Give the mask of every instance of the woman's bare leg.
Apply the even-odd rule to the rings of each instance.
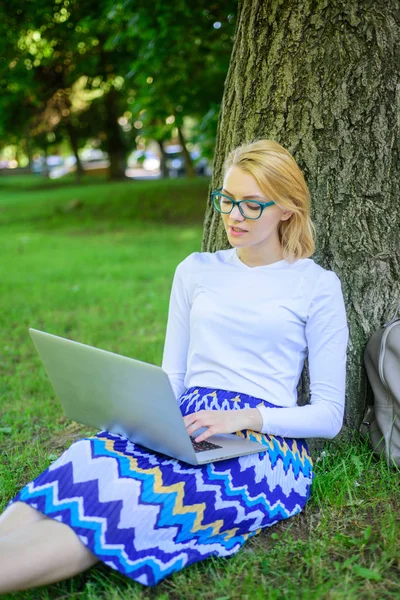
[[[24,527],[15,530],[7,536],[0,538],[0,594],[46,585],[69,578],[93,566],[98,560],[84,545],[70,527],[53,519],[45,518]]]
[[[46,519],[47,517],[27,504],[20,502],[16,502],[9,506],[0,516],[0,538],[4,537],[15,531],[16,529],[25,527],[40,520]]]

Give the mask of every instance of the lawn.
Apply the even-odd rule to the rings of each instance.
[[[42,471],[74,440],[91,431],[64,418],[27,332],[31,326],[156,364],[161,362],[170,288],[175,267],[187,255],[200,249],[208,180],[132,181],[111,184],[94,177],[78,188],[72,180],[56,182],[28,176],[0,178],[0,296],[1,300],[0,401],[0,511],[23,485]],[[316,475],[311,499],[305,512],[252,538],[240,553],[229,559],[211,559],[175,574],[153,589],[141,587],[103,565],[64,583],[7,596],[16,600],[43,600],[53,598],[78,598],[84,600],[188,599],[222,600],[239,599],[379,599],[400,598],[400,562],[398,544],[400,537],[400,473],[373,457],[368,448],[355,437],[353,442],[329,443],[315,459]]]

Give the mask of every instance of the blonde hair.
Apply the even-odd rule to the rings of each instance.
[[[284,257],[306,258],[312,255],[315,249],[315,229],[310,217],[310,193],[303,174],[292,155],[278,143],[272,140],[265,139],[242,145],[230,152],[224,164],[224,173],[232,166],[236,166],[253,176],[259,187],[268,198],[275,201],[280,208],[294,213],[289,218],[280,222],[278,229],[279,239],[282,246]]]

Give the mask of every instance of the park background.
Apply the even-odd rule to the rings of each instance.
[[[47,467],[66,446],[90,431],[65,419],[26,331],[31,326],[156,364],[161,362],[170,288],[176,265],[193,251],[227,248],[227,241],[209,202],[209,191],[220,183],[223,158],[236,144],[261,137],[276,139],[292,152],[310,183],[317,234],[316,262],[337,272],[342,281],[350,326],[349,367],[345,435],[315,450],[316,475],[312,500],[304,513],[257,536],[236,557],[196,564],[148,591],[101,566],[68,582],[13,595],[16,599],[75,598],[242,598],[396,598],[400,595],[399,532],[399,473],[375,458],[356,433],[369,392],[362,363],[363,349],[370,334],[388,318],[400,295],[399,198],[399,13],[395,2],[322,2],[267,1],[173,2],[44,0],[40,3],[18,1],[0,7],[0,246],[1,250],[0,451],[0,510],[25,483]],[[308,379],[306,368],[298,391],[307,400]]]

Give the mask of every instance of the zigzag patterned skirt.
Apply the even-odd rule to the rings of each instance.
[[[103,431],[92,437],[77,441],[38,477],[23,488],[11,502],[23,501],[48,516],[69,525],[87,548],[103,562],[139,583],[151,586],[183,567],[211,556],[225,557],[236,553],[248,538],[283,519],[290,518],[302,510],[309,496],[313,476],[312,463],[305,441],[261,434],[247,430],[236,434],[265,444],[265,452],[198,466],[193,466],[148,450],[120,436]],[[203,409],[224,410],[254,408],[261,403],[273,407],[267,402],[241,393],[197,387],[188,389],[179,399],[182,415]]]

